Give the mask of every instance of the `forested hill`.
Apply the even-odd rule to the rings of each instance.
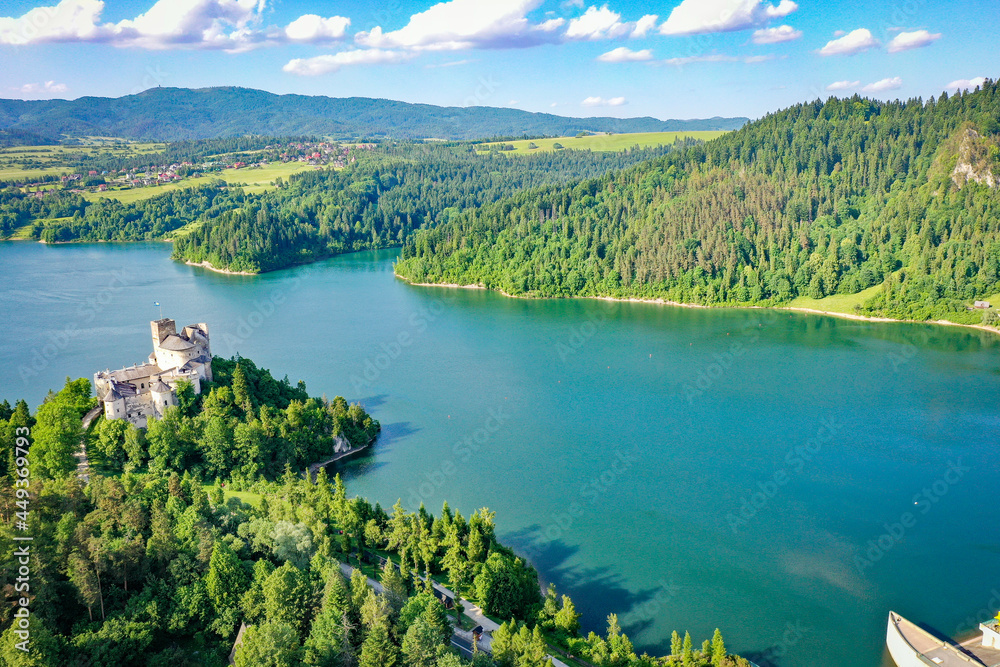
[[[857,97],[802,104],[770,115],[722,138],[626,170],[577,184],[521,194],[452,218],[446,225],[417,233],[404,247],[397,273],[419,282],[477,283],[512,294],[542,296],[599,295],[650,297],[707,304],[783,304],[798,296],[848,295],[881,285],[858,299],[857,312],[918,320],[941,317],[970,322],[984,317],[965,308],[970,301],[1000,291],[1000,203],[998,149],[1000,90],[989,80],[981,91],[923,101],[881,103]]]
[[[737,129],[749,120],[745,118],[719,118],[687,120],[661,120],[649,117],[622,119],[608,117],[576,118],[485,106],[447,107],[368,98],[334,98],[321,96],[279,95],[252,89],[229,87],[200,89],[154,88],[138,94],[115,98],[86,97],[75,100],[0,100],[0,130],[57,138],[61,135],[82,136],[109,136],[140,140],[173,141],[254,134],[271,136],[295,134],[327,135],[337,138],[365,137],[475,139],[502,136],[568,136],[583,131],[616,133]]]

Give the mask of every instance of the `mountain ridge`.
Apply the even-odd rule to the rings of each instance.
[[[277,94],[252,88],[217,87],[193,89],[160,87],[116,98],[86,96],[72,100],[30,100],[0,99],[0,129],[51,137],[99,135],[138,140],[173,141],[225,137],[249,134],[272,135],[301,134],[329,135],[336,138],[385,137],[400,139],[434,138],[460,140],[529,135],[567,136],[582,131],[614,133],[737,129],[749,121],[746,117],[662,120],[648,116],[622,119],[604,116],[572,117],[491,106],[449,107],[379,98],[314,96],[295,94]]]

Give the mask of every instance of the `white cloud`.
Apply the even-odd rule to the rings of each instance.
[[[61,0],[57,5],[34,8],[20,17],[0,17],[0,44],[21,44],[71,42],[104,43],[119,47],[132,47],[156,50],[169,49],[220,49],[238,51],[296,41],[323,41],[342,37],[350,20],[344,17],[323,18],[315,15],[306,15],[294,21],[285,28],[261,27],[267,0],[158,0],[145,12],[133,18],[113,23],[100,23],[105,4],[102,0]]]
[[[264,0],[158,0],[149,10],[133,19],[121,21],[113,26],[115,33],[111,41],[120,46],[132,46],[150,49],[189,48],[218,48],[232,50],[244,50],[255,46],[266,40],[265,34],[257,28],[264,8]]]
[[[11,89],[23,94],[28,95],[51,94],[60,94],[68,91],[68,86],[63,83],[57,83],[52,80],[40,83],[28,83],[16,88]]]
[[[290,40],[298,42],[311,42],[343,39],[347,28],[350,24],[350,19],[345,17],[337,16],[326,18],[313,14],[308,14],[300,17],[288,25],[284,30],[285,34]]]
[[[819,55],[825,56],[840,55],[853,55],[880,46],[880,44],[872,35],[868,29],[861,28],[852,31],[843,36],[828,42],[823,48],[818,51]]]
[[[778,27],[758,29],[753,34],[752,40],[756,44],[773,44],[796,40],[802,36],[803,32],[788,25],[782,25]]]
[[[551,32],[557,29],[566,23],[565,19],[560,17],[547,20],[532,27],[532,30],[543,32]]]
[[[110,33],[108,25],[100,28],[97,24],[105,4],[100,0],[63,0],[54,6],[38,7],[29,11],[20,17],[0,17],[0,44],[22,44],[56,42],[98,41],[107,37]]]
[[[607,99],[599,96],[591,96],[586,98],[581,102],[581,106],[588,107],[615,106],[621,106],[627,104],[626,98],[622,97],[615,97]]]
[[[950,91],[967,90],[971,90],[981,86],[985,83],[986,77],[981,76],[970,79],[961,79],[953,81],[945,86],[945,89]]]
[[[450,67],[459,66],[476,62],[479,61],[475,59],[459,59],[461,60],[450,61],[439,63],[435,63],[424,65],[425,69],[443,68]]]
[[[722,54],[705,55],[678,57],[672,58],[660,61],[662,64],[674,66],[683,66],[696,63],[717,63],[722,62],[733,63],[740,62],[748,64],[753,64],[772,60],[776,57],[772,55],[737,56]]]
[[[758,0],[683,0],[671,13],[667,20],[660,28],[661,34],[674,35],[737,31],[760,26],[775,18],[787,16],[799,7],[793,0],[780,0],[779,4],[775,5]]]
[[[901,32],[894,37],[889,43],[887,48],[889,53],[894,53],[906,50],[925,47],[931,44],[942,36],[941,33],[932,33],[923,29],[910,32]]]
[[[868,92],[875,93],[898,89],[902,86],[903,82],[900,77],[894,77],[890,78],[885,78],[878,81],[867,84],[862,89],[863,92]]]
[[[570,20],[569,25],[565,33],[567,39],[595,40],[622,37],[631,32],[630,27],[620,22],[621,15],[612,11],[606,5],[599,9],[593,6],[589,7],[582,16]]]
[[[826,86],[826,91],[839,91],[855,89],[860,85],[860,81],[855,81],[843,80],[834,82]]]
[[[650,14],[642,17],[635,23],[635,27],[631,34],[631,37],[645,37],[649,30],[655,27],[655,24],[659,16]]]
[[[360,32],[355,35],[355,41],[362,46],[381,48],[403,48],[415,50],[456,50],[474,48],[498,48],[536,45],[552,39],[553,30],[562,24],[556,18],[534,26],[525,15],[539,6],[543,0],[492,0],[485,2],[478,0],[450,0],[434,5],[425,11],[412,15],[407,25],[398,30],[384,33],[381,27],[375,27],[369,32]]]
[[[414,56],[405,52],[376,49],[355,49],[330,55],[324,55],[303,59],[294,59],[288,62],[283,68],[285,72],[303,76],[315,76],[337,71],[343,66],[400,63]]]
[[[563,37],[570,40],[595,40],[627,37],[643,37],[654,26],[657,19],[657,15],[646,15],[635,22],[622,22],[620,14],[609,9],[606,4],[599,9],[595,6],[589,7],[582,16],[570,20]]]
[[[598,61],[610,63],[616,63],[646,61],[651,60],[653,56],[651,49],[645,49],[637,51],[630,50],[626,47],[618,47],[597,57]]]

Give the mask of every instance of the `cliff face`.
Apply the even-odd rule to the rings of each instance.
[[[982,136],[976,131],[970,128],[966,128],[961,132],[958,150],[958,161],[951,173],[951,178],[957,187],[961,188],[970,181],[986,185],[992,188],[997,187],[1000,181],[995,172],[997,164],[998,148],[996,140]]]

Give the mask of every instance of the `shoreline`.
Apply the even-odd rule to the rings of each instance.
[[[590,296],[573,296],[563,298],[596,300],[629,303],[641,303],[686,308],[709,309],[772,309],[835,317],[857,321],[881,323],[897,323],[930,324],[974,329],[1000,335],[1000,329],[983,325],[957,323],[945,320],[911,320],[869,316],[832,311],[826,311],[810,308],[790,306],[710,306],[702,304],[683,303],[662,299],[646,299],[634,297]],[[465,286],[452,283],[414,283],[394,272],[394,277],[414,286],[429,287],[445,287],[486,290],[485,286],[476,284]],[[559,297],[533,297],[512,295],[500,290],[490,290],[509,298],[528,299],[561,298]]]
[[[233,271],[226,269],[222,269],[215,267],[210,263],[207,260],[200,263],[195,263],[188,260],[184,260],[184,263],[189,266],[203,268],[218,273],[226,275],[255,276],[260,274],[256,273],[241,271]]]
[[[417,283],[408,281],[394,272],[394,276],[413,286],[428,287],[459,288],[457,289],[470,289],[487,290],[484,286],[476,284],[462,285],[451,283]],[[504,294],[507,296],[516,297]]]

